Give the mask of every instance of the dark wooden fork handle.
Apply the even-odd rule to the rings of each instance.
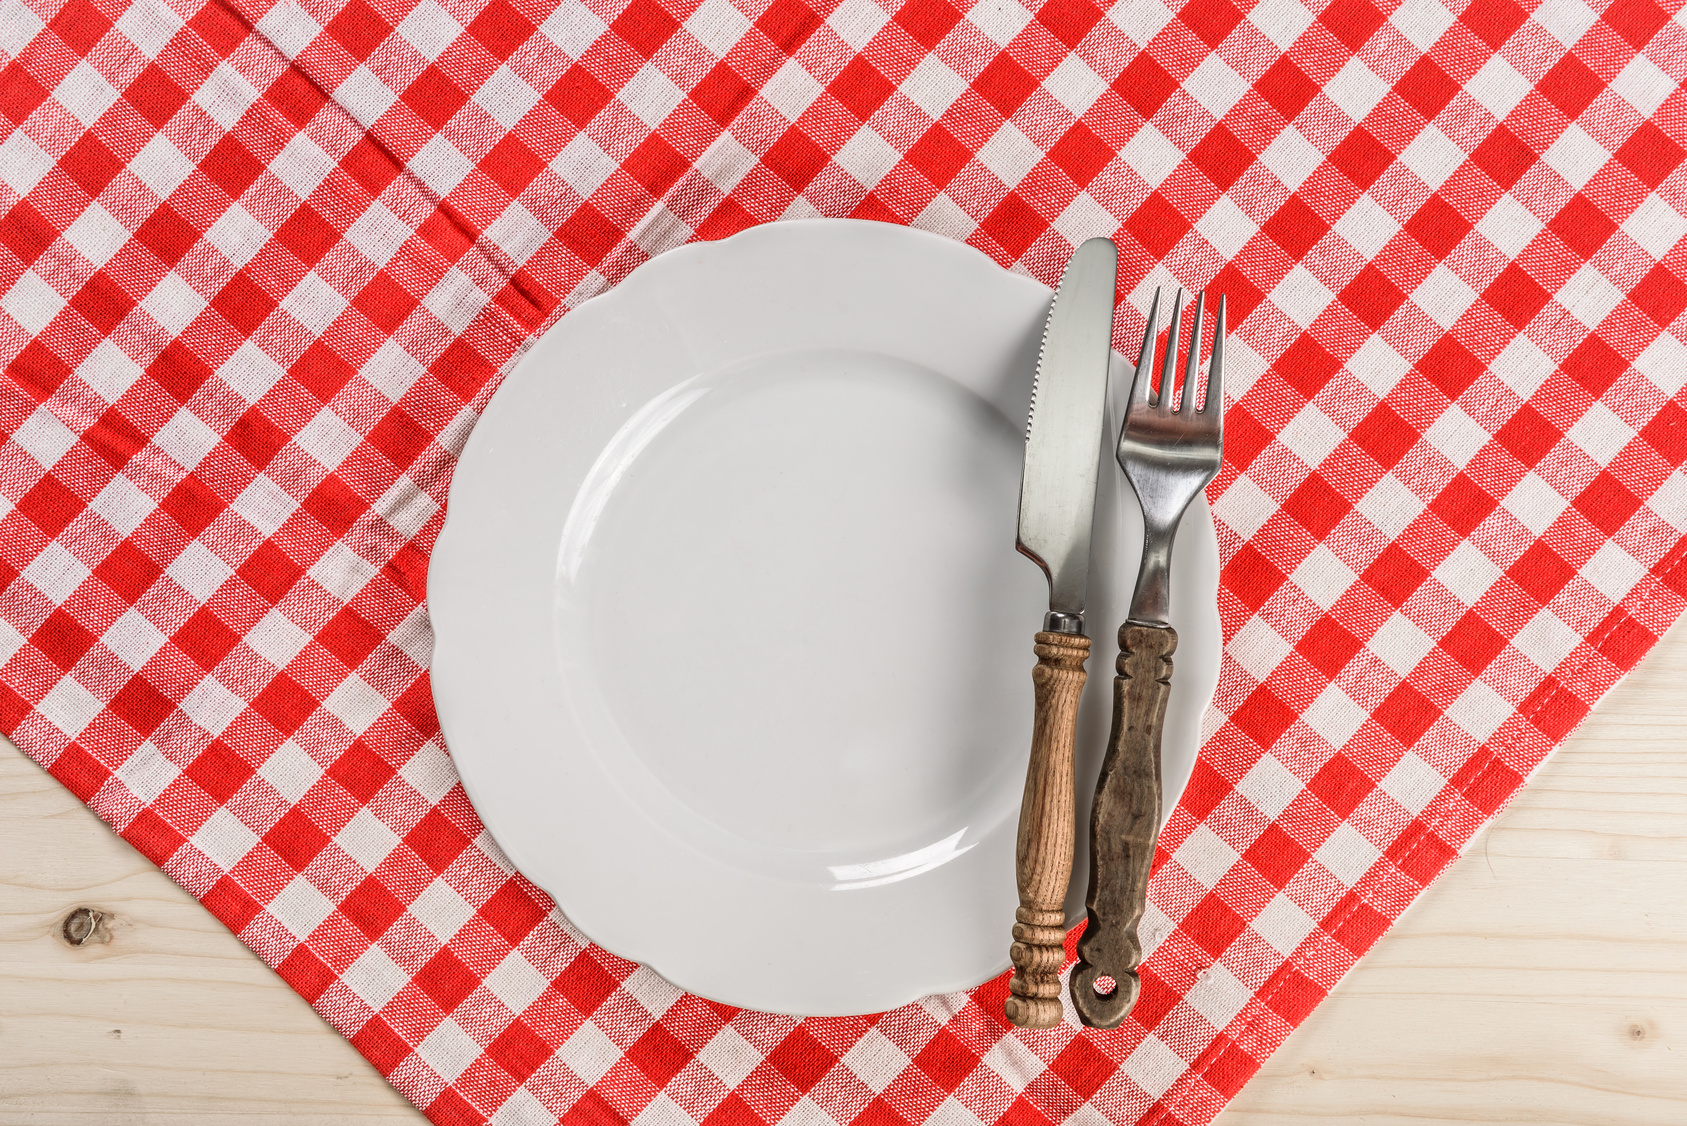
[[[1128,623],[1120,628],[1112,726],[1092,811],[1087,927],[1077,945],[1078,961],[1070,977],[1071,998],[1084,1025],[1105,1029],[1116,1028],[1132,1010],[1140,990],[1138,968],[1142,955],[1138,927],[1146,905],[1146,893],[1161,814],[1161,741],[1177,634],[1171,627]],[[1111,977],[1112,989],[1099,992],[1096,981]]]

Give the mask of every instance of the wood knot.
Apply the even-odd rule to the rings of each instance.
[[[110,941],[111,935],[105,924],[107,914],[90,907],[80,907],[71,911],[65,918],[61,927],[61,935],[65,942],[73,947],[79,947],[92,943],[105,943]]]

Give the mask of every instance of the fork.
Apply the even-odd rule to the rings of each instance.
[[[1157,289],[1149,314],[1117,451],[1118,460],[1139,501],[1144,517],[1144,548],[1128,618],[1120,628],[1111,731],[1092,810],[1087,926],[1077,946],[1078,962],[1070,977],[1071,998],[1084,1025],[1106,1029],[1117,1027],[1133,1007],[1140,991],[1141,942],[1138,933],[1161,816],[1161,738],[1178,635],[1168,623],[1171,552],[1179,521],[1192,500],[1216,474],[1222,458],[1224,297],[1219,300],[1205,397],[1199,410],[1194,407],[1205,293],[1196,296],[1179,403],[1173,408],[1182,293],[1180,288],[1172,309],[1158,394],[1151,389],[1161,295]]]

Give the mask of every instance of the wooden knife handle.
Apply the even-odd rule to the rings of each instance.
[[[1064,901],[1070,880],[1075,836],[1073,756],[1078,707],[1087,675],[1084,667],[1092,643],[1083,635],[1043,631],[1035,634],[1037,664],[1033,670],[1035,712],[1031,753],[1018,828],[1016,866],[1019,900],[1010,954],[1014,967],[1004,1011],[1010,1022],[1021,1028],[1050,1028],[1062,1020],[1058,974],[1064,960],[1065,920]]]
[[[1089,920],[1077,947],[1079,960],[1070,977],[1070,992],[1083,1024],[1105,1030],[1117,1027],[1133,1007],[1140,990],[1138,968],[1142,955],[1138,926],[1143,913],[1161,815],[1161,741],[1177,636],[1171,627],[1127,623],[1120,628],[1112,726],[1092,810],[1089,884],[1086,899]],[[1097,990],[1097,979],[1110,976],[1114,987],[1105,993]]]

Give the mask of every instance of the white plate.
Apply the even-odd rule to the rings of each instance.
[[[1005,969],[1015,904],[1014,839],[1030,736],[1032,642],[1048,600],[1041,571],[1013,550],[1025,407],[1050,291],[959,243],[901,226],[836,220],[776,224],[664,254],[559,322],[521,361],[492,399],[463,450],[429,572],[433,690],[448,746],[476,808],[501,846],[591,940],[688,990],[732,1005],[802,1015],[875,1013],[932,993],[974,987]],[[1188,779],[1219,662],[1216,541],[1204,502],[1186,516],[1176,545],[1173,618],[1181,639],[1166,731],[1164,777],[1168,810]],[[1088,620],[1096,644],[1080,726],[1080,826],[1106,737],[1115,635],[1135,573],[1141,518],[1109,455],[1100,480]],[[1081,844],[1069,906],[1078,919],[1088,862]],[[1115,356],[1113,400],[1123,402],[1127,367]]]

